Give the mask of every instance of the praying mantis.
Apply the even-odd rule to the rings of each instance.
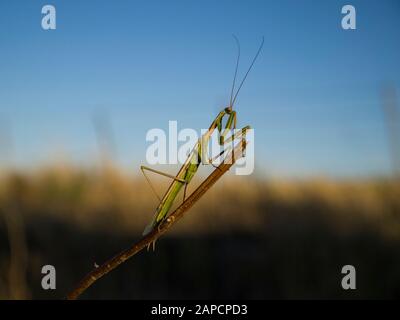
[[[206,158],[207,152],[207,147],[211,137],[216,130],[218,130],[219,136],[219,145],[224,146],[235,141],[240,140],[244,149],[247,129],[248,131],[251,126],[246,126],[239,130],[236,130],[237,118],[237,113],[233,109],[234,104],[240,90],[262,49],[264,42],[264,37],[252,61],[235,94],[233,95],[239,63],[240,55],[240,45],[236,36],[232,36],[235,38],[238,48],[238,54],[231,92],[229,105],[222,110],[218,114],[211,124],[209,128],[199,139],[194,146],[183,165],[175,176],[145,166],[141,166],[141,170],[146,179],[159,200],[159,204],[155,211],[153,219],[146,227],[143,232],[143,236],[147,235],[153,230],[162,224],[163,221],[168,218],[171,208],[182,188],[184,189],[183,201],[185,201],[187,188],[192,179],[195,175],[201,163],[208,164],[223,156],[225,152],[233,147],[231,146],[222,150],[218,155],[210,159]],[[145,170],[170,178],[173,180],[162,198],[159,197],[146,174]],[[233,133],[227,139],[226,137],[233,129]],[[224,127],[223,120],[227,117]]]

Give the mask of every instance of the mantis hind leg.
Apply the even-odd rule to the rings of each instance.
[[[169,223],[170,222],[175,220],[175,217],[169,217],[167,216],[158,223],[157,228],[158,232],[162,231],[161,230],[161,226],[162,224],[166,219]],[[156,243],[156,241],[159,239],[155,239],[147,245],[147,251],[149,251],[151,246],[152,246],[152,250],[153,252],[155,251]]]
[[[146,175],[145,170],[148,171],[164,176],[180,182],[185,183],[186,181],[177,177],[161,171],[150,168],[145,166],[141,166],[140,168],[143,174],[150,186],[154,194],[155,194],[157,198],[161,203],[161,198],[156,191],[148,176]]]
[[[147,251],[149,251],[151,246],[152,246],[152,250],[153,252],[155,251],[155,247],[156,243],[157,240],[155,240],[153,241],[147,245]]]

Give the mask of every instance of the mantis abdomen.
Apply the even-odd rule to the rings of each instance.
[[[200,164],[200,160],[201,148],[200,142],[198,142],[191,154],[187,160],[178,173],[176,177],[185,181],[185,182],[174,180],[168,189],[157,208],[155,213],[155,217],[153,221],[144,229],[143,235],[145,235],[152,231],[154,227],[160,224],[167,216],[177,196],[181,190],[184,185],[189,183],[197,171]]]

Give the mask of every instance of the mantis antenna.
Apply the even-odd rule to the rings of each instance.
[[[260,53],[264,43],[264,38],[263,36],[262,41],[256,54],[254,57],[252,62],[241,82],[237,91],[230,106],[233,107],[239,92],[240,92],[241,88],[254,64]],[[238,65],[239,60],[239,56],[238,58],[237,65]],[[236,71],[235,73],[235,79],[236,77]],[[234,78],[234,82],[235,84],[235,80]],[[240,55],[240,50],[239,53]],[[232,90],[233,92],[233,87]]]
[[[235,71],[232,86],[231,91],[230,102],[229,106],[231,107],[232,105],[233,93],[234,91],[237,74],[239,64],[240,54],[240,44],[238,39],[233,33],[232,35],[236,42],[238,49],[238,53],[237,58]]]

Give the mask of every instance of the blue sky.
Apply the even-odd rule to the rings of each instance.
[[[92,118],[96,113],[108,118],[115,141],[115,159],[120,165],[133,171],[145,160],[147,130],[153,128],[168,128],[168,120],[177,120],[180,128],[206,128],[220,109],[228,103],[236,51],[232,33],[240,39],[242,50],[240,76],[245,71],[264,35],[265,41],[264,49],[238,98],[236,108],[240,127],[249,124],[255,129],[256,166],[260,174],[295,176],[313,175],[352,176],[386,175],[390,173],[390,160],[380,93],[381,87],[391,83],[400,91],[400,2],[396,1],[177,1],[17,1],[0,2],[0,129],[0,133],[9,135],[13,147],[0,150],[3,163],[19,167],[38,167],[64,156],[75,163],[89,166],[98,160],[98,150]],[[57,30],[45,31],[41,28],[41,7],[46,4],[55,5],[57,12]],[[349,3],[356,7],[357,31],[341,29],[341,7]]]

